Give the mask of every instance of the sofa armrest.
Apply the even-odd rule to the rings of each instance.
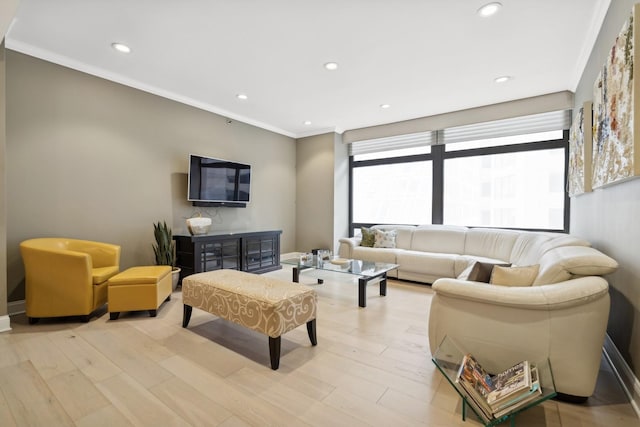
[[[607,282],[602,277],[590,276],[547,285],[524,287],[508,287],[451,279],[439,279],[432,286],[434,291],[429,310],[429,345],[433,354],[445,337],[450,337],[464,344],[465,351],[480,354],[496,367],[507,366],[515,361],[509,360],[512,351],[517,351],[520,357],[535,361],[548,359],[552,367],[556,391],[578,397],[589,397],[593,392],[598,375],[610,304]]]
[[[608,284],[606,280],[597,276],[590,276],[547,285],[520,287],[515,287],[492,285],[484,283],[442,278],[433,283],[432,288],[437,294],[450,298],[456,298],[488,304],[535,310],[557,310],[569,307],[582,305],[592,300],[598,299],[608,293]]]
[[[340,257],[345,258],[353,258],[353,249],[358,246],[359,246],[361,241],[361,237],[351,237],[347,238],[339,238],[339,244],[338,253]]]

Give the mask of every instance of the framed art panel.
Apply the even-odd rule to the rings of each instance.
[[[570,131],[569,148],[568,183],[568,192],[570,197],[592,191],[592,101],[587,101],[583,105],[574,116]]]
[[[633,8],[630,18],[626,21],[607,57],[607,60],[594,84],[593,115],[593,168],[592,187],[596,188],[615,183],[640,175],[640,151],[637,140],[640,136],[639,120],[635,120],[637,98],[640,93],[638,89],[638,79],[634,77],[634,68],[638,35],[636,20],[639,14],[640,7],[637,3]]]

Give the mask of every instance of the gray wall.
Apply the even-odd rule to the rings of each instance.
[[[571,198],[571,232],[584,237],[591,241],[597,247],[618,261],[620,265],[619,270],[608,277],[612,302],[610,318],[607,332],[626,362],[631,368],[636,378],[640,378],[640,222],[640,179],[635,179]],[[593,85],[616,38],[630,14],[635,0],[618,0],[612,2],[597,40],[575,94],[575,105],[578,109],[585,101],[593,100]]]
[[[224,231],[282,229],[282,252],[295,250],[296,143],[294,139],[235,121],[230,123],[223,117],[134,89],[11,51],[7,51],[7,132],[6,155],[7,183],[7,224],[8,300],[15,301],[24,299],[23,268],[19,252],[19,241],[36,236],[64,236],[117,243],[122,246],[122,268],[153,263],[153,222],[166,220],[177,234],[187,234],[185,220],[197,211],[186,201],[188,154],[193,153],[249,163],[252,167],[252,193],[249,208],[206,208],[202,212],[213,217],[213,229]]]
[[[296,162],[297,166],[296,227],[296,247],[301,251],[309,251],[315,248],[322,248],[333,249],[335,242],[332,241],[333,233],[334,203],[334,133],[328,133],[299,139],[297,143]]]

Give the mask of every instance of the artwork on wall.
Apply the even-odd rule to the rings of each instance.
[[[629,19],[624,25],[608,55],[606,62],[594,84],[593,115],[593,170],[592,187],[596,188],[615,183],[640,175],[640,150],[636,141],[640,136],[640,132],[635,129],[637,120],[634,121],[636,98],[640,93],[637,87],[639,79],[634,79],[635,48],[637,33],[635,26],[635,20],[640,10],[640,6],[635,4]]]
[[[578,111],[574,116],[570,131],[569,148],[568,183],[568,192],[570,197],[592,191],[592,102],[588,101]]]

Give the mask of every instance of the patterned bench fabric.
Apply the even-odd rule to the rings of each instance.
[[[182,282],[182,295],[184,304],[198,308],[225,319],[275,338],[303,324],[316,318],[317,296],[315,290],[307,286],[234,270],[225,269],[191,275],[184,278]]]

